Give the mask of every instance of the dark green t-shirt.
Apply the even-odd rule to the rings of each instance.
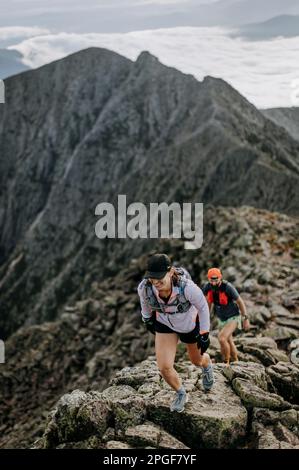
[[[209,282],[203,286],[202,290],[205,296],[207,296],[209,291],[213,291],[213,301],[215,308],[215,312],[218,318],[223,321],[227,320],[227,319],[240,314],[239,308],[235,301],[239,298],[239,294],[235,287],[230,283],[226,281],[222,281],[219,287],[215,288],[214,290]],[[227,305],[220,305],[219,294],[220,291],[226,294],[227,300]]]

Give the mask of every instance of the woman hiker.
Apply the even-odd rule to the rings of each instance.
[[[222,279],[222,274],[219,268],[212,268],[207,272],[208,281],[203,288],[203,293],[205,294],[211,311],[213,304],[215,307],[215,312],[218,319],[218,325],[220,330],[218,337],[220,344],[222,356],[227,366],[229,365],[231,359],[236,362],[238,359],[237,349],[233,340],[233,333],[237,327],[242,330],[242,323],[245,330],[249,329],[250,326],[244,302],[238,292],[232,284]]]
[[[178,374],[174,368],[174,363],[178,341],[185,343],[191,361],[194,365],[202,367],[202,381],[205,392],[212,388],[214,381],[213,370],[210,358],[206,351],[210,343],[209,336],[210,321],[208,305],[202,291],[192,280],[188,272],[182,268],[175,268],[166,254],[155,254],[148,259],[147,268],[144,278],[138,287],[138,293],[140,298],[142,319],[147,329],[155,335],[155,349],[158,368],[163,378],[176,392],[176,396],[170,407],[171,411],[182,412],[188,399],[186,391]]]

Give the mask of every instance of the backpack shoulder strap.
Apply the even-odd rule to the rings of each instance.
[[[175,267],[176,273],[180,276],[185,277],[187,279],[192,279],[190,274],[185,268],[181,267]]]
[[[220,289],[221,291],[226,293],[228,284],[229,284],[228,281],[224,280],[223,279],[220,287]]]
[[[153,291],[152,285],[147,279],[147,281],[145,284],[145,288],[146,298],[148,303],[152,309],[154,311],[158,310],[159,311],[165,312],[164,306],[159,302],[155,295]]]
[[[231,283],[225,280],[222,281],[223,286],[223,290],[228,298],[229,300],[233,300],[233,298],[228,288],[229,288],[230,285],[231,287]]]
[[[183,310],[188,309],[190,306],[191,305],[189,300],[186,298],[185,293],[185,288],[189,280],[180,275],[178,287],[179,288],[178,299],[178,303],[182,305],[183,306]]]

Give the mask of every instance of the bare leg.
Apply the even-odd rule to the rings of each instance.
[[[214,378],[213,369],[210,358],[209,354],[205,353],[201,355],[199,349],[197,348],[197,344],[187,344],[187,348],[190,360],[194,365],[202,367],[202,383],[203,387],[206,392],[210,391],[214,383]]]
[[[228,340],[230,347],[230,355],[233,361],[238,361],[238,353],[237,349],[233,340],[233,336],[231,334]]]
[[[197,346],[196,342],[195,344],[186,344],[187,349],[189,357],[192,363],[192,364],[206,368],[211,362],[209,354],[205,353],[202,356]]]
[[[155,338],[155,345],[157,364],[162,376],[167,383],[176,391],[180,389],[182,384],[180,377],[176,371],[173,366],[175,358],[178,339],[178,335],[175,333],[156,333]]]
[[[230,361],[230,350],[229,343],[224,339],[221,340],[221,342],[219,338],[221,350],[221,352],[223,360],[226,364],[227,365],[229,365]]]
[[[237,326],[237,322],[236,321],[232,321],[228,323],[227,323],[220,332],[218,336],[218,337],[220,344],[222,356],[227,366],[229,365],[230,361],[231,353],[231,349],[230,344],[228,340],[229,338],[235,330]]]

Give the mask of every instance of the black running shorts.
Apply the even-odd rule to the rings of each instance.
[[[182,343],[192,344],[197,342],[195,338],[199,333],[199,323],[198,318],[197,316],[196,324],[195,328],[191,332],[185,333],[176,332],[176,331],[161,323],[156,320],[155,321],[155,331],[159,333],[176,333],[179,337]]]

